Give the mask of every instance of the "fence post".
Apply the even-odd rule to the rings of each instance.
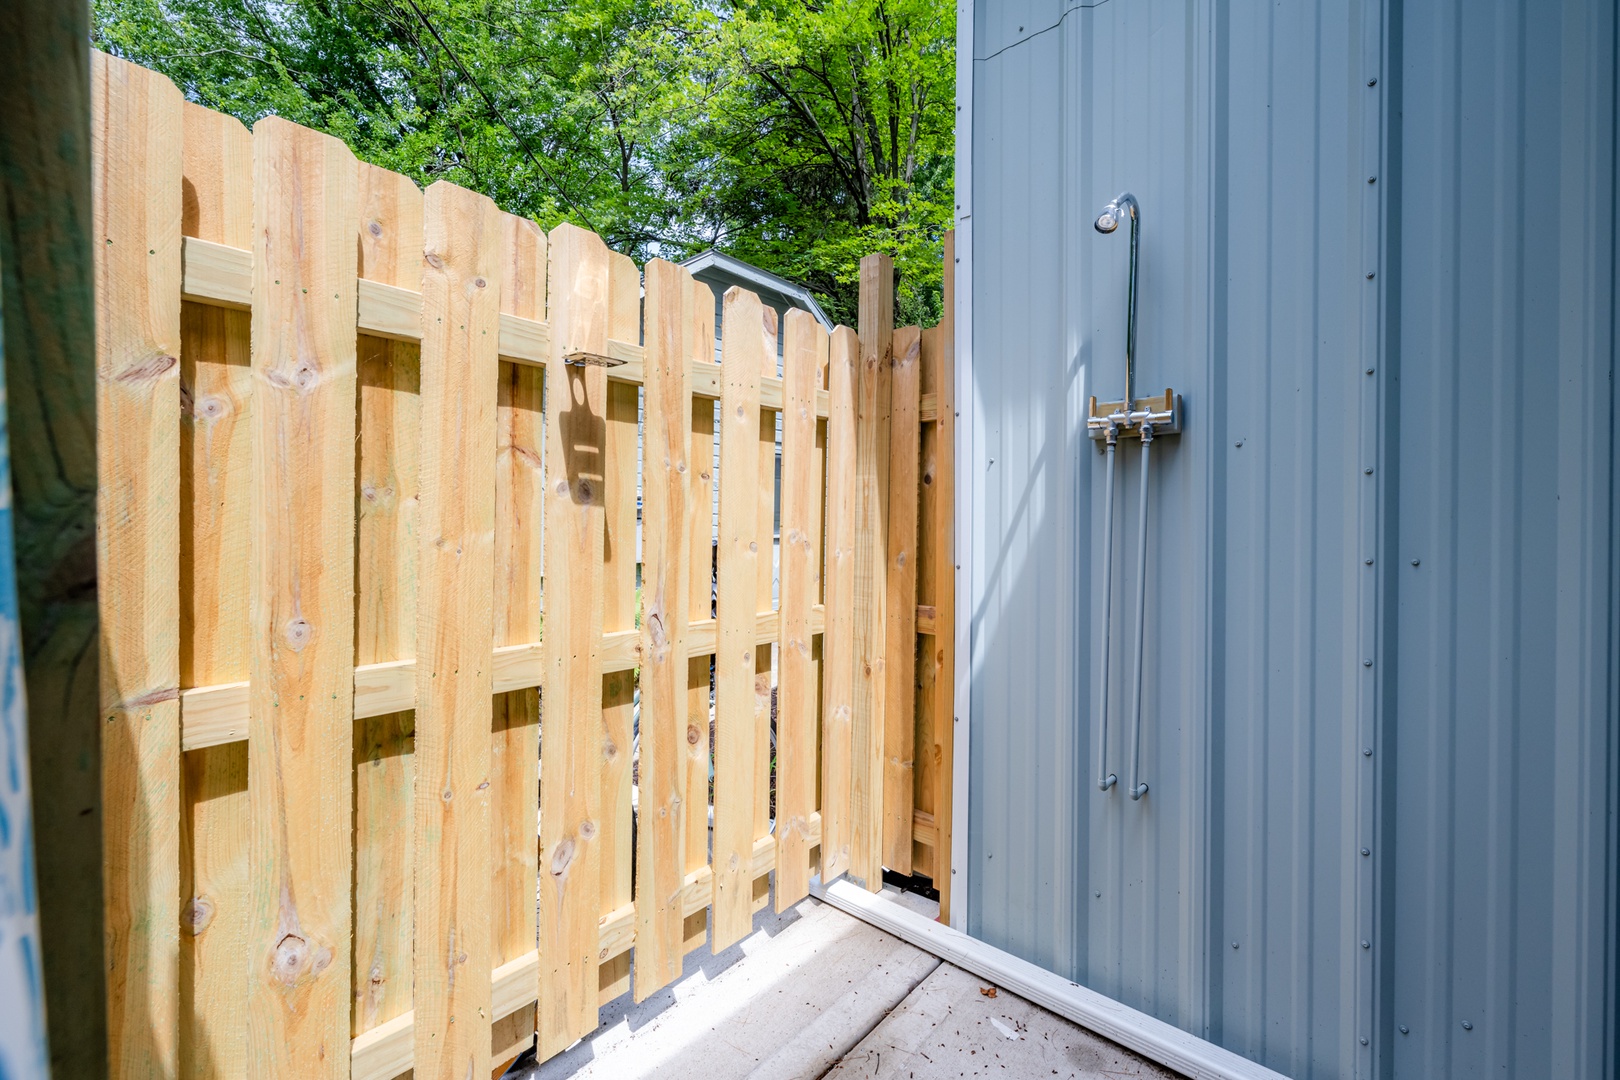
[[[889,466],[893,339],[893,264],[889,255],[869,255],[861,261],[859,310],[860,358],[856,405],[856,513],[853,606],[855,638],[851,790],[852,816],[850,873],[873,892],[881,890],[885,764],[886,649],[888,592],[885,573],[888,552]]]

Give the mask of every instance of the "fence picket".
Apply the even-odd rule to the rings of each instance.
[[[884,796],[887,681],[885,658],[887,626],[887,514],[889,507],[889,442],[893,341],[893,266],[888,255],[871,255],[862,259],[860,278],[860,355],[856,405],[856,514],[853,606],[855,647],[851,769],[851,851],[849,872],[873,892],[881,888]]]
[[[933,498],[926,522],[935,568],[931,603],[935,609],[933,663],[936,691],[930,712],[933,739],[934,795],[932,810],[936,826],[933,879],[940,894],[940,920],[949,924],[953,889],[952,845],[955,706],[955,576],[954,549],[955,439],[954,232],[947,232],[944,241],[944,274],[942,320],[934,330],[937,343],[936,422],[933,428],[933,483],[925,486]]]
[[[716,706],[713,869],[714,883],[712,949],[717,954],[750,932],[753,909],[751,854],[756,833],[759,738],[755,685],[759,560],[770,556],[760,535],[758,434],[760,424],[759,385],[766,359],[764,345],[765,309],[755,294],[733,287],[724,296],[722,331],[720,509],[717,584]]]
[[[822,811],[822,878],[826,882],[851,869],[854,806],[852,800],[855,637],[854,632],[857,443],[855,401],[859,379],[860,344],[854,329],[839,326],[830,337],[828,375],[830,406],[827,430],[826,625],[823,650]]]
[[[93,184],[97,306],[97,454],[100,489],[96,543],[101,609],[101,701],[106,720],[102,741],[109,1065],[114,1078],[177,1068],[179,958],[178,954],[181,779],[178,694],[180,657],[179,558],[180,438],[182,97],[167,78],[97,53],[92,68],[92,150],[97,162]]]
[[[775,585],[776,531],[777,427],[779,411],[771,408],[758,409],[758,469],[756,487],[759,553],[756,562],[756,601],[759,614],[768,615],[775,610],[773,595]],[[754,684],[755,780],[754,840],[771,835],[773,778],[776,750],[773,740],[773,692],[775,681],[775,641],[756,643]],[[762,375],[777,372],[779,318],[774,308],[762,306]],[[764,873],[752,881],[752,910],[759,910],[769,901],[770,875]]]
[[[717,556],[714,515],[716,500],[715,398],[694,394],[691,406],[690,445],[690,485],[688,599],[688,620],[714,619]],[[690,874],[710,866],[711,811],[714,768],[714,715],[713,652],[691,656],[688,665],[685,870]],[[713,292],[707,285],[693,280],[689,285],[688,361],[698,370],[715,366]],[[684,922],[683,949],[688,953],[706,942],[710,916],[706,907],[690,915]]]
[[[914,806],[916,601],[918,506],[920,374],[920,330],[914,326],[894,331],[891,370],[891,406],[889,428],[889,499],[887,515],[885,689],[883,864],[901,874],[912,874],[912,831]]]
[[[501,361],[497,397],[495,594],[495,646],[527,646],[541,640],[541,522],[543,514],[543,371],[540,367]],[[495,695],[492,752],[492,951],[496,966],[518,960],[536,950],[537,841],[536,830],[539,772],[539,692],[534,686]],[[502,216],[505,254],[501,296],[501,312],[537,320],[545,315],[546,236],[534,223],[510,214]],[[512,1021],[505,1029],[517,1042],[495,1041],[495,1062],[499,1065],[531,1043],[535,1029],[535,1004],[529,1001],[510,1014]]]
[[[810,816],[815,807],[817,681],[812,653],[811,608],[820,590],[820,479],[816,457],[817,418],[814,400],[828,349],[828,336],[808,312],[793,310],[785,316],[783,357],[784,405],[782,412],[782,506],[780,556],[780,628],[781,658],[778,704],[776,910],[782,912],[809,892]]]
[[[352,836],[354,609],[354,452],[356,421],[356,256],[360,213],[355,159],[342,142],[269,116],[254,127],[253,394],[253,655],[250,679],[249,787],[253,822],[253,929],[249,967],[249,1076],[346,1077],[349,1031]]]
[[[415,962],[414,967],[414,1064],[422,1076],[485,1075],[491,1069],[490,1017],[490,810],[491,742],[488,715],[492,695],[495,499],[496,400],[503,231],[500,213],[488,198],[442,181],[426,189],[424,200],[421,487],[417,643]]]
[[[249,315],[244,311],[184,301],[181,314],[180,503],[180,684],[181,688],[248,680],[251,437],[247,421],[251,391]],[[243,741],[185,752],[181,833],[180,1035],[179,1074],[183,1078],[245,1074],[246,1018],[235,998],[247,962],[250,821],[247,744]],[[187,102],[184,108],[183,183],[193,197],[184,200],[182,232],[216,243],[250,246],[252,226],[252,141],[247,129],[233,118]]]
[[[603,508],[606,377],[601,367],[572,365],[565,359],[574,353],[606,354],[610,298],[608,251],[597,236],[564,223],[549,235],[548,305],[551,345],[546,382],[546,454],[543,670],[541,764],[539,1054],[549,1058],[596,1027],[599,991],[598,938],[602,812],[600,758],[601,658],[604,522]]]
[[[385,663],[415,658],[418,551],[416,537],[420,485],[421,403],[420,344],[361,334],[357,343],[358,387],[355,658],[357,664]],[[355,992],[351,1032],[357,1037],[412,1010],[415,857],[415,710],[409,709],[355,721],[354,915],[353,962]],[[398,287],[420,288],[422,274],[423,196],[408,178],[368,164],[359,165],[361,212],[359,271],[363,278]]]
[[[605,632],[634,632],[636,625],[636,520],[639,386],[613,381],[607,385],[604,506],[605,528],[603,594],[603,628]],[[603,816],[601,833],[601,914],[605,916],[633,902],[632,759],[636,670],[628,669],[608,672],[603,681],[601,756]],[[640,341],[640,272],[633,261],[620,253],[609,252],[609,338],[633,342]],[[604,1004],[630,988],[630,955],[628,950],[600,961],[599,995]]]
[[[688,603],[686,572],[690,542],[688,515],[701,512],[688,504],[692,473],[688,466],[690,398],[687,357],[691,346],[693,282],[684,270],[659,259],[646,264],[646,337],[643,495],[642,646],[638,829],[635,891],[636,929],[635,999],[640,1002],[681,975],[683,894],[686,865],[686,771],[688,723],[685,650]]]

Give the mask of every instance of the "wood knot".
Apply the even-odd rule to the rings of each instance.
[[[229,409],[228,403],[222,398],[211,395],[203,398],[195,403],[193,410],[193,415],[207,421],[217,421],[228,415]]]
[[[700,738],[700,733],[699,728],[695,725],[689,725],[686,738],[689,746],[695,747],[699,744]]]
[[[291,378],[291,383],[299,392],[307,394],[314,390],[320,381],[318,369],[314,363],[307,358],[302,360],[294,367]]]
[[[486,288],[487,284],[486,279],[482,276],[475,278],[473,283],[475,288],[480,289]]]
[[[586,820],[581,823],[579,830],[579,834],[582,840],[590,841],[596,834],[597,828],[594,822],[590,820]]]
[[[182,930],[194,936],[200,934],[207,929],[215,914],[215,907],[212,901],[204,896],[197,896],[190,899],[182,911]]]
[[[593,487],[589,480],[582,479],[579,483],[579,502],[584,505],[590,505],[593,499],[594,493]]]
[[[368,223],[368,231],[372,237],[381,239],[383,233],[383,229],[381,224],[374,220]]]
[[[156,354],[147,357],[125,368],[117,377],[117,381],[127,383],[139,383],[153,381],[175,367],[178,362],[176,357],[165,354]]]
[[[302,617],[296,617],[287,623],[284,632],[284,636],[290,648],[297,654],[311,641],[313,632],[311,624]]]
[[[271,965],[274,977],[288,987],[294,986],[311,967],[311,951],[308,943],[303,937],[289,932],[277,944],[272,954]]]
[[[427,264],[435,269],[443,270],[444,264],[444,259],[435,251],[429,250],[424,253],[424,260]]]
[[[564,877],[575,856],[577,849],[575,841],[571,838],[564,838],[554,849],[550,870],[553,876],[560,879]]]

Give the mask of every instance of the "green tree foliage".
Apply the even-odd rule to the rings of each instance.
[[[810,286],[835,319],[855,323],[859,258],[875,250],[895,255],[900,319],[928,324],[940,317],[941,236],[952,220],[955,4],[944,0],[94,0],[95,45],[169,75],[191,99],[251,122],[272,113],[343,137],[361,158],[429,183],[442,178],[470,187],[547,226],[572,219],[641,261],[654,255],[678,259],[712,246]]]

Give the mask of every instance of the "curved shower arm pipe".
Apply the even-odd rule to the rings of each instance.
[[[1130,223],[1130,237],[1126,341],[1126,363],[1123,405],[1124,410],[1128,415],[1134,406],[1134,359],[1136,346],[1139,218],[1139,205],[1131,192],[1123,192],[1107,204],[1096,220],[1094,226],[1099,233],[1110,234],[1117,229],[1123,216],[1128,215]]]

